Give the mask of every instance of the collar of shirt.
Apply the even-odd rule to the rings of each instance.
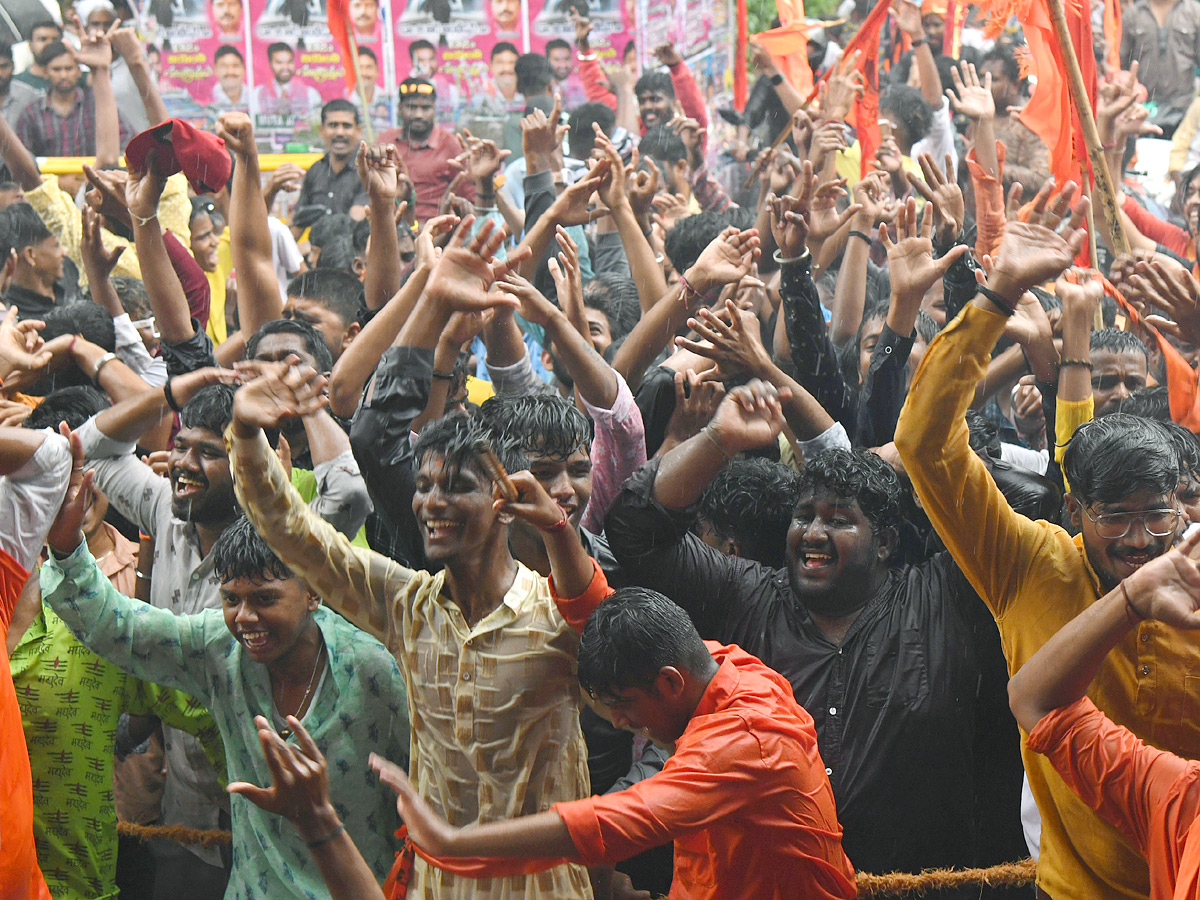
[[[66,114],[62,114],[57,111],[51,103],[52,93],[48,93],[42,98],[43,108],[46,111],[51,112],[63,118],[67,118],[74,114],[81,106],[85,99],[85,92],[83,87],[76,87],[72,104],[70,109]]]
[[[56,300],[19,285],[11,285],[3,298],[5,305],[15,305],[18,309],[18,314],[21,319],[40,317],[55,307]]]

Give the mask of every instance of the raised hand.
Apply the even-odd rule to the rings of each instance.
[[[1026,374],[1021,377],[1012,394],[1012,410],[1013,422],[1019,434],[1028,441],[1044,444],[1045,438],[1044,434],[1045,424],[1042,395],[1036,385],[1034,375]]]
[[[527,320],[545,328],[556,316],[561,315],[560,309],[541,293],[531,282],[514,272],[510,272],[496,282],[497,290],[514,298],[519,304],[519,312]]]
[[[246,113],[234,111],[227,111],[220,114],[216,126],[216,135],[224,140],[227,149],[237,158],[247,158],[257,155],[257,148],[255,143],[253,127],[250,117]]]
[[[370,199],[383,203],[394,202],[400,194],[401,186],[400,168],[398,162],[398,151],[394,144],[379,144],[368,146],[364,140],[360,145],[355,162],[358,176]]]
[[[494,220],[488,219],[473,236],[468,237],[475,220],[474,216],[465,216],[434,268],[426,285],[426,297],[437,306],[450,311],[475,312],[497,306],[517,306],[517,301],[510,296],[488,292],[493,282],[519,263],[522,257],[515,254],[503,263],[494,261],[494,255],[504,241],[506,233],[503,227],[496,227]]]
[[[744,385],[740,386],[728,392],[708,427],[710,435],[727,455],[732,456],[737,453],[767,445],[775,440],[784,426],[784,418],[780,400],[790,394],[781,394],[771,383],[755,379]]]
[[[861,210],[861,206],[853,203],[840,213],[837,208],[837,201],[848,193],[845,189],[846,179],[838,178],[820,184],[813,193],[808,216],[809,232],[807,243],[815,258],[820,258],[822,245],[830,238],[852,217]]]
[[[130,215],[142,223],[155,217],[157,213],[158,204],[165,186],[166,179],[155,171],[156,149],[151,149],[146,157],[147,170],[141,171],[129,167],[125,188],[125,201]]]
[[[92,69],[109,68],[112,62],[113,50],[110,37],[120,26],[120,20],[114,20],[105,32],[84,30],[77,13],[73,13],[70,28],[81,44],[77,50],[68,43],[67,48],[78,64]]]
[[[143,45],[134,27],[117,22],[117,27],[109,32],[109,38],[113,52],[124,58],[129,65],[133,66],[143,58],[144,54]]]
[[[82,215],[82,226],[80,238],[80,250],[90,283],[106,280],[111,274],[125,250],[126,246],[117,246],[110,250],[106,250],[103,244],[101,234],[101,215],[90,206],[85,206]]]
[[[893,201],[887,176],[882,172],[875,170],[870,172],[855,185],[853,193],[855,204],[861,208],[856,215],[856,225],[863,231],[870,232],[880,223],[894,219],[894,213],[892,209]]]
[[[688,153],[688,160],[693,169],[699,167],[701,162],[700,155],[701,131],[699,123],[696,119],[678,115],[669,121],[668,125],[681,139]]]
[[[892,296],[898,300],[918,301],[968,248],[960,244],[940,259],[933,259],[932,232],[932,211],[928,209],[918,222],[915,198],[910,199],[900,207],[895,226],[896,238],[893,242],[886,225],[880,227],[880,239],[887,251]]]
[[[653,49],[653,54],[661,64],[670,67],[683,62],[683,59],[678,50],[673,42],[667,41],[656,45]]]
[[[551,206],[548,214],[554,222],[564,225],[583,225],[609,214],[609,208],[589,209],[591,195],[598,190],[609,171],[610,162],[606,158],[598,161],[593,161],[587,175],[568,187],[560,193]]]
[[[263,189],[264,197],[273,198],[279,191],[298,191],[302,185],[305,173],[296,163],[284,163],[271,172]]]
[[[817,128],[812,138],[809,156],[811,160],[814,171],[820,172],[824,167],[830,156],[846,148],[846,130],[844,124],[838,121],[828,121]]]
[[[778,196],[774,194],[768,195],[766,202],[771,212],[770,218],[772,235],[779,250],[780,256],[785,259],[797,258],[805,252],[809,229],[808,215],[810,202],[811,178],[802,176],[805,187],[801,192],[801,196]],[[811,176],[811,166],[806,161],[805,166],[809,176]]]
[[[84,472],[85,458],[79,437],[64,422],[59,425],[59,432],[69,441],[72,455],[72,469],[65,495],[57,515],[47,534],[47,543],[58,558],[69,556],[84,540],[83,521],[94,497],[93,479],[95,473],[91,470]]]
[[[532,474],[527,470],[511,474],[510,479],[518,492],[518,499],[511,501],[504,498],[503,490],[499,484],[494,485],[494,508],[497,512],[510,514],[529,523],[539,530],[554,528],[563,520],[564,511]]]
[[[1137,614],[1178,628],[1191,630],[1200,628],[1200,531],[1185,538],[1166,554],[1152,560],[1125,579],[1124,585],[1128,593],[1128,600]]]
[[[1193,276],[1181,265],[1169,259],[1156,257],[1152,262],[1139,262],[1130,282],[1141,296],[1149,299],[1152,304],[1166,312],[1169,318],[1155,314],[1147,317],[1146,321],[1164,333],[1188,343],[1200,343],[1200,287]]]
[[[674,340],[677,346],[714,361],[725,376],[741,373],[760,374],[770,365],[770,358],[759,336],[760,324],[753,312],[741,309],[731,300],[727,300],[722,316],[707,308],[700,308],[695,318],[689,319],[687,325],[702,339],[698,342],[680,336]]]
[[[133,225],[129,214],[125,193],[128,180],[128,172],[121,170],[96,170],[87,164],[83,164],[83,171],[92,188],[84,194],[86,204],[103,216],[122,223],[129,228]]]
[[[1052,340],[1053,329],[1048,316],[1037,297],[1031,292],[1026,291],[1016,305],[1014,313],[1005,323],[1005,336],[1024,347],[1028,347],[1038,340]]]
[[[856,99],[861,98],[866,90],[862,72],[856,68],[863,52],[856,50],[838,62],[829,78],[822,86],[820,93],[821,118],[826,121],[844,121],[849,114]]]
[[[965,222],[965,200],[955,178],[953,162],[949,154],[945,155],[945,170],[939,169],[930,154],[919,154],[918,161],[924,176],[924,180],[907,171],[906,178],[913,189],[933,205],[933,209],[937,216],[938,239],[943,245],[958,239]]]
[[[574,30],[575,40],[580,52],[586,54],[589,49],[589,38],[592,26],[589,18],[580,14],[577,8],[573,6],[571,8],[569,17]]]
[[[752,41],[748,43],[749,64],[757,71],[763,75],[770,76],[776,73],[778,69],[771,54],[760,44]]]
[[[986,73],[981,83],[974,64],[962,63],[959,67],[950,69],[955,88],[946,90],[946,95],[954,112],[976,121],[984,119],[994,119],[996,112],[995,104],[991,89],[991,73]]]
[[[554,281],[559,305],[569,318],[575,316],[586,324],[583,299],[582,276],[578,253],[578,246],[566,229],[559,225],[556,229],[556,239],[561,249],[557,255],[548,260],[548,269]],[[585,329],[584,336],[589,336]]]
[[[659,171],[657,166],[651,165],[644,167],[638,165],[637,151],[635,148],[632,165],[626,170],[627,197],[635,215],[645,225],[649,225],[649,217],[652,212],[654,199],[659,186]]]
[[[232,782],[227,787],[228,793],[241,795],[263,810],[284,817],[294,824],[306,840],[323,837],[337,827],[337,816],[330,799],[326,760],[313,739],[295,716],[288,716],[286,721],[296,737],[297,744],[288,744],[275,731],[265,717],[257,715],[254,719],[263,753],[272,774],[273,785],[264,788],[247,782]]]
[[[666,427],[665,435],[677,444],[686,441],[700,432],[711,421],[725,394],[725,388],[721,381],[704,377],[707,373],[698,374],[690,370],[676,372],[674,377],[675,397],[675,407]]]
[[[619,153],[598,123],[593,123],[595,138],[595,146],[608,165],[597,189],[601,201],[609,210],[614,210],[630,203],[630,199],[627,193],[627,172]]]
[[[555,154],[561,152],[562,141],[569,127],[559,124],[561,113],[561,97],[555,94],[555,102],[550,117],[538,108],[521,120],[523,156],[534,161],[533,171],[541,171],[551,167]]]
[[[892,5],[892,10],[899,29],[915,40],[924,39],[925,31],[922,22],[921,4],[902,1]]]
[[[708,295],[714,289],[719,289],[746,276],[760,253],[758,232],[755,228],[740,232],[734,225],[725,230],[707,245],[686,275],[689,285],[702,295]]]
[[[269,429],[276,428],[283,420],[311,415],[323,409],[327,401],[324,395],[327,379],[310,366],[301,364],[297,356],[291,355],[282,363],[258,363],[258,376],[237,390],[234,400],[234,419],[248,426]]]
[[[450,214],[435,217],[426,221],[417,236],[415,243],[417,267],[432,270],[440,257],[441,249],[437,243],[444,237],[448,239],[460,221],[458,216]]]
[[[474,137],[469,131],[464,131],[463,138],[466,142],[468,152],[467,169],[468,176],[477,183],[494,177],[510,154],[510,150],[501,150],[494,141]]]
[[[8,381],[15,372],[29,372],[38,370],[48,365],[52,357],[52,352],[47,350],[38,332],[44,327],[44,323],[37,320],[17,321],[19,309],[14,305],[4,311],[3,318],[0,322],[0,381]]]
[[[899,175],[902,170],[902,154],[895,140],[890,135],[883,138],[876,154],[876,161],[881,170],[893,176]]]
[[[766,182],[767,192],[779,195],[787,193],[791,187],[800,176],[802,168],[802,162],[785,147],[781,146],[770,151],[770,162]]]
[[[1062,303],[1064,321],[1068,319],[1080,323],[1082,327],[1090,329],[1095,319],[1096,312],[1100,309],[1104,294],[1104,288],[1096,272],[1087,269],[1075,268],[1071,270],[1072,279],[1065,273],[1056,280],[1055,293]]]
[[[1010,192],[1006,226],[988,284],[997,293],[1014,301],[1030,288],[1057,276],[1070,266],[1084,244],[1087,235],[1082,228],[1089,201],[1085,196],[1071,210],[1071,202],[1079,187],[1070,181],[1051,203],[1052,180],[1048,180],[1036,196],[1028,220],[1022,223],[1019,218],[1021,188],[1015,184]],[[1057,229],[1069,212],[1070,216],[1065,233]]]

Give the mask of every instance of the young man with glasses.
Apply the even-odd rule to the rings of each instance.
[[[1064,273],[1082,244],[1083,202],[1060,233],[1075,186],[1069,185],[1051,207],[1049,184],[1039,194],[1028,222],[1020,222],[1011,208],[997,261],[980,293],[930,345],[913,381],[894,439],[918,497],[940,537],[997,620],[1010,673],[1016,672],[1063,626],[1175,544],[1184,522],[1176,494],[1184,475],[1177,446],[1164,423],[1117,413],[1088,422],[1075,430],[1061,461],[1070,489],[1065,502],[1076,536],[1049,522],[1029,520],[1013,511],[969,446],[964,415],[1009,315],[1026,290]],[[1055,898],[1084,896],[1109,899],[1150,894],[1147,863],[1136,847],[1075,794],[1045,757],[1023,746],[1025,767],[1042,819],[1038,880],[1039,894]],[[1200,645],[1180,632],[1147,624],[1126,635],[1102,664],[1088,694],[1110,719],[1158,747],[1193,757],[1200,751],[1200,717],[1189,711],[1194,701],[1182,675],[1200,669]],[[1087,273],[1077,272],[1078,284],[1061,277],[1055,287],[1066,309],[1083,309],[1100,298]],[[1089,375],[1084,347],[1064,343],[1060,388]]]

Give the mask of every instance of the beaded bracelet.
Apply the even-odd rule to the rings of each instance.
[[[1081,359],[1061,359],[1058,365],[1060,369],[1066,367],[1082,367],[1092,371],[1093,365],[1089,360]]]

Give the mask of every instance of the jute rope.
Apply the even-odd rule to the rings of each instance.
[[[985,868],[929,870],[918,874],[896,873],[881,875],[857,873],[858,894],[859,898],[872,898],[922,894],[929,891],[976,886],[1001,887],[1019,887],[1032,884],[1036,876],[1036,863],[1029,858],[1018,862],[1002,864]],[[118,834],[133,837],[142,841],[160,839],[203,847],[224,846],[231,844],[231,833],[226,831],[209,831],[179,826],[146,826],[125,822],[118,822]]]

